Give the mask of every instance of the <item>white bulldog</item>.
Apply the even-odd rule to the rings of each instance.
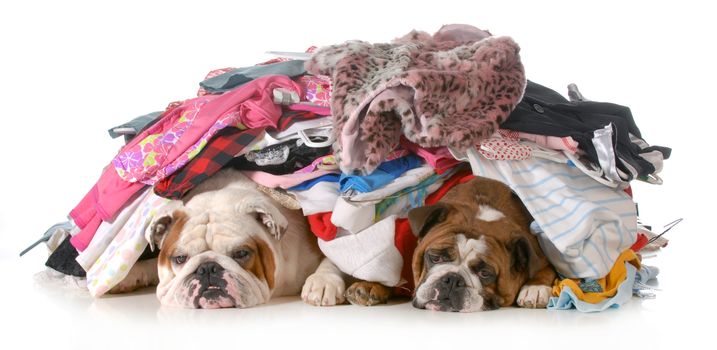
[[[163,305],[191,308],[222,308],[231,307],[244,308],[265,303],[272,297],[299,294],[305,281],[304,300],[313,305],[335,305],[343,302],[344,283],[333,264],[324,258],[322,264],[322,255],[301,211],[286,209],[257,189],[256,185],[236,170],[228,169],[221,171],[195,188],[181,201],[172,201],[160,209],[149,225],[145,235],[152,249],[160,248],[155,270],[158,274],[157,297]],[[128,291],[155,281],[150,264],[137,264],[116,291]],[[311,279],[306,278],[314,272]]]

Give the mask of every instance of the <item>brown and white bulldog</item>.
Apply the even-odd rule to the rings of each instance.
[[[265,303],[272,297],[299,294],[305,281],[316,270],[308,291],[321,295],[319,304],[330,305],[343,302],[343,286],[332,283],[333,265],[326,259],[317,270],[322,258],[316,242],[301,211],[287,209],[257,189],[255,184],[237,171],[229,169],[221,171],[195,188],[181,201],[173,201],[158,210],[145,232],[151,248],[160,248],[156,269],[159,279],[156,294],[163,305],[191,308],[218,308],[233,307],[244,308]],[[148,273],[138,266],[127,279],[131,285],[135,276]]]
[[[450,190],[437,204],[414,209],[408,215],[411,228],[420,238],[413,256],[412,269],[416,286],[412,304],[418,308],[442,311],[470,312],[496,309],[500,307],[514,305],[530,308],[542,308],[546,307],[556,273],[543,254],[536,237],[530,233],[529,226],[532,219],[520,201],[504,183],[484,178],[475,178]]]

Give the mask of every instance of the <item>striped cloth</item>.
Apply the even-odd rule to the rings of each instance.
[[[531,231],[538,236],[543,251],[559,273],[564,277],[593,279],[602,278],[610,271],[620,254],[635,242],[637,229],[637,218],[635,206],[630,197],[621,190],[611,188],[599,183],[570,164],[566,157],[551,157],[562,162],[537,158],[507,161],[485,159],[474,148],[468,150],[467,156],[474,174],[504,182],[518,195],[536,221],[531,227]]]

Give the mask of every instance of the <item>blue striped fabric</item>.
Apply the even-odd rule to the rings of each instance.
[[[475,175],[498,180],[508,184],[521,199],[536,221],[531,227],[538,238],[545,254],[561,275],[570,278],[602,278],[610,271],[621,252],[630,247],[636,239],[637,219],[635,207],[630,197],[621,190],[608,187],[598,182],[578,169],[567,164],[567,158],[552,156],[558,160],[565,159],[564,163],[552,160],[537,158],[525,160],[489,160],[484,158],[474,148],[466,152]]]

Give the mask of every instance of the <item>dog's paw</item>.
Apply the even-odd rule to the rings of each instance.
[[[301,297],[303,301],[311,305],[318,306],[331,306],[341,304],[345,302],[344,295],[345,287],[345,283],[342,277],[336,274],[330,273],[314,273],[306,279],[302,289]]]
[[[518,306],[525,308],[545,308],[547,305],[553,289],[549,286],[541,285],[524,285],[521,289],[518,295],[516,302]]]
[[[351,304],[365,306],[371,306],[386,303],[389,298],[391,293],[391,289],[379,283],[373,282],[360,281],[354,283],[347,289],[345,294],[346,298]]]
[[[158,283],[144,276],[134,276],[130,275],[125,278],[120,282],[108,291],[109,294],[120,294],[133,292],[140,289],[147,287],[152,286]]]
[[[156,285],[159,283],[157,269],[157,259],[150,259],[136,262],[134,266],[130,270],[125,278],[121,280],[118,284],[108,291],[109,294],[115,294],[128,293],[142,288]]]

